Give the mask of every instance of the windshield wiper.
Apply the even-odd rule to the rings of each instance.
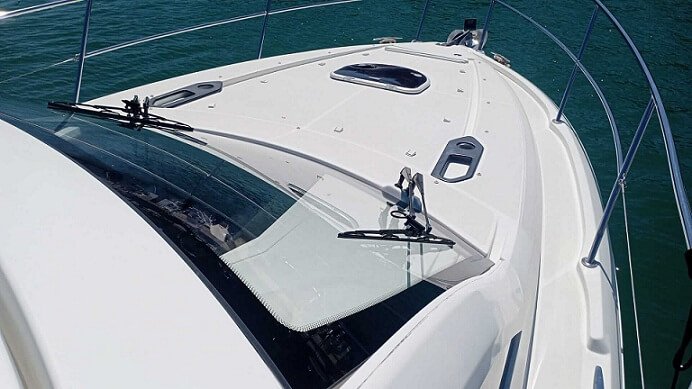
[[[411,168],[405,167],[401,171],[399,179],[395,186],[401,190],[403,198],[408,200],[408,204],[399,206],[397,210],[392,211],[390,215],[395,218],[406,219],[403,229],[359,230],[348,231],[339,233],[336,237],[346,239],[360,239],[375,240],[402,241],[418,243],[437,244],[442,244],[451,247],[455,245],[455,242],[446,238],[439,237],[431,233],[432,227],[429,220],[425,199],[423,177],[422,173],[417,173],[411,177]],[[422,209],[425,219],[425,226],[417,221],[416,217],[414,204],[415,190],[417,187],[421,195]],[[405,189],[403,185],[405,180],[408,184]]]
[[[439,244],[446,245],[450,247],[454,246],[455,242],[449,239],[437,236],[431,233],[426,233],[419,235],[410,235],[410,229],[383,229],[381,230],[357,230],[342,232],[337,235],[338,238],[349,239],[379,240],[394,241],[401,241],[417,243],[434,244]]]
[[[117,122],[125,126],[139,129],[145,126],[175,131],[193,131],[193,127],[184,123],[153,114],[149,112],[149,98],[145,98],[143,105],[139,102],[139,98],[135,95],[132,100],[122,100],[125,106],[120,107],[63,102],[48,102],[48,108],[84,115],[112,120]]]

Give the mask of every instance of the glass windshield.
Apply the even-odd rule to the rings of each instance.
[[[223,259],[280,323],[296,331],[308,331],[367,308],[426,279],[434,280],[436,274],[478,254],[462,244],[452,248],[444,245],[374,240],[353,240],[336,238],[339,232],[361,228],[396,229],[403,228],[403,221],[389,215],[395,207],[385,201],[333,176],[323,175],[316,184],[256,239],[223,255]]]
[[[40,118],[28,121],[0,114],[0,118],[17,126],[74,160],[124,199],[164,235],[219,299],[281,381],[292,387],[328,387],[339,381],[371,355],[409,319],[452,285],[486,270],[493,264],[458,239],[455,247],[414,243],[338,239],[336,233],[357,228],[397,228],[400,221],[389,216],[391,206],[379,192],[336,172],[306,178],[298,185],[287,183],[302,170],[273,169],[291,177],[267,177],[273,163],[265,161],[266,168],[247,166],[204,145],[155,131],[124,128],[111,123],[42,113]],[[436,233],[450,236],[437,226]]]

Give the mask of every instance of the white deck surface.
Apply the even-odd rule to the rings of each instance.
[[[337,166],[363,180],[381,186],[389,185],[404,164],[429,175],[448,140],[471,134],[486,147],[475,178],[458,184],[447,184],[428,177],[428,205],[434,217],[484,253],[511,261],[508,272],[519,278],[519,289],[494,298],[504,308],[510,295],[526,304],[516,312],[503,314],[503,327],[498,336],[503,352],[494,353],[490,376],[501,374],[506,344],[513,334],[511,328],[524,331],[521,353],[529,353],[527,339],[531,339],[530,375],[517,374],[533,387],[555,387],[569,381],[579,387],[592,385],[595,364],[604,368],[606,386],[619,386],[619,350],[614,296],[600,269],[587,269],[578,264],[589,248],[601,207],[590,165],[569,125],[551,123],[556,107],[543,93],[512,71],[465,47],[442,47],[427,42],[325,50],[264,59],[196,73],[130,90],[95,101],[108,104],[127,98],[156,95],[200,81],[224,80],[222,92],[173,109],[155,109],[156,113],[236,139],[269,146]],[[329,73],[345,65],[363,62],[394,64],[418,70],[430,78],[431,88],[418,95],[409,95],[332,80]],[[393,340],[384,346],[401,349],[380,362],[390,367],[371,374],[354,374],[352,380],[395,384],[429,379],[396,357],[409,358],[403,348],[417,337],[410,335],[405,345]],[[199,135],[211,144],[242,158],[243,146],[208,135]],[[499,273],[487,288],[494,290],[507,274],[496,267],[483,277]],[[600,253],[609,275],[610,271],[609,249],[606,241]],[[362,367],[362,373],[376,367],[377,356],[389,353],[381,350]],[[535,303],[535,283],[540,273],[536,318],[530,306]],[[430,341],[428,331],[417,331],[421,338]],[[460,306],[468,308],[470,303],[459,296]],[[448,384],[446,376],[438,383]],[[431,53],[439,59],[425,58]]]
[[[426,174],[427,202],[431,216],[496,263],[486,274],[461,282],[424,308],[343,383],[344,387],[499,387],[510,339],[521,331],[521,341],[512,381],[512,387],[592,387],[595,366],[602,366],[607,388],[620,386],[616,301],[601,270],[581,267],[578,260],[586,254],[601,210],[590,166],[568,124],[553,125],[554,103],[514,72],[465,47],[441,47],[428,42],[324,50],[247,62],[170,79],[101,98],[91,103],[121,105],[120,100],[161,94],[197,82],[222,80],[225,88],[219,93],[173,109],[152,109],[157,114],[187,123],[201,130],[192,133],[216,149],[243,160],[279,182],[300,170],[273,171],[261,162],[261,149],[286,152],[286,162],[302,158],[333,167],[377,188],[392,184],[403,165]],[[64,207],[36,205],[36,212],[56,211],[54,232],[35,239],[49,239],[30,252],[10,251],[18,245],[0,246],[0,266],[18,291],[17,296],[33,311],[28,315],[54,381],[69,385],[82,378],[88,384],[124,357],[133,376],[153,380],[146,365],[161,357],[171,374],[170,383],[185,386],[184,374],[195,369],[214,371],[244,371],[257,386],[276,384],[265,366],[225,312],[182,261],[156,268],[155,261],[176,256],[162,240],[154,247],[118,246],[119,240],[132,242],[154,232],[142,221],[125,221],[137,217],[127,206],[106,200],[114,209],[93,209],[84,191],[94,191],[93,196],[114,197],[78,169],[70,174],[81,177],[79,212],[100,232],[99,220],[113,218],[108,231],[115,230],[120,222],[139,226],[114,235],[94,234],[91,247],[69,244],[69,204],[75,197],[50,173],[41,174],[38,195],[50,188],[54,203],[57,194]],[[429,76],[431,87],[419,95],[408,95],[332,80],[328,74],[343,65],[363,62],[389,63],[413,68]],[[439,182],[429,175],[449,139],[472,135],[486,147],[475,178],[458,184]],[[211,349],[194,348],[197,340],[184,336],[190,329],[206,338],[218,337],[218,342],[204,344]],[[114,267],[112,278],[81,277],[97,271],[104,263]],[[95,292],[66,307],[59,301],[70,301],[76,288]],[[608,244],[600,251],[606,274],[611,274]],[[117,341],[104,340],[103,327],[118,328]],[[0,208],[7,220],[26,216],[10,207]],[[72,263],[89,255],[98,252],[98,262]],[[75,368],[94,365],[90,373],[77,376]],[[154,290],[142,272],[159,277]],[[171,306],[164,304],[171,295],[182,296]],[[144,249],[153,253],[145,262],[139,257]],[[20,254],[31,260],[15,263]],[[31,171],[41,171],[41,160]],[[0,175],[4,183],[14,180]],[[18,196],[0,191],[0,196]],[[27,286],[39,282],[40,289]]]

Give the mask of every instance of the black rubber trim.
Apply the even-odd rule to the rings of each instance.
[[[501,380],[499,387],[501,389],[506,389],[510,388],[512,379],[513,372],[519,347],[521,336],[521,332],[519,332],[511,339],[505,363]]]

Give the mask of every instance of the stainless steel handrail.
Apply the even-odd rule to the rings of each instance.
[[[625,226],[627,232],[627,214],[624,191],[626,178],[654,110],[658,114],[660,128],[662,132],[673,190],[688,251],[692,248],[692,219],[689,202],[681,175],[678,158],[668,118],[657,86],[643,58],[631,39],[617,19],[600,0],[593,0],[595,5],[580,47],[576,55],[550,31],[532,18],[514,7],[504,0],[490,0],[479,42],[479,51],[486,44],[491,21],[496,4],[504,7],[528,21],[560,47],[574,63],[558,107],[555,122],[561,123],[566,105],[571,94],[578,70],[582,73],[590,84],[601,102],[607,117],[613,137],[617,167],[617,176],[610,192],[588,253],[581,261],[587,267],[597,267],[599,263],[596,257],[607,230],[609,221],[620,195],[622,196]],[[647,81],[650,94],[650,98],[625,156],[623,157],[619,130],[611,108],[602,90],[581,61],[585,52],[599,13],[603,13],[617,30],[625,41]],[[97,49],[90,52],[86,52],[90,17],[93,0],[87,0],[84,21],[80,53],[74,57],[49,66],[50,67],[77,60],[78,64],[74,101],[79,101],[84,63],[85,59],[136,45],[190,32],[256,18],[263,18],[262,27],[256,57],[261,59],[270,16],[278,14],[313,8],[356,2],[362,0],[336,0],[272,10],[272,0],[266,0],[264,11],[173,30]],[[79,2],[83,0],[56,0],[45,4],[20,9],[0,15],[0,20],[21,16]],[[431,0],[425,0],[414,40],[419,40]],[[635,325],[636,323],[636,303],[635,305]]]
[[[598,266],[598,262],[595,258],[608,226],[608,223],[626,180],[627,174],[631,165],[629,158],[633,159],[641,141],[642,137],[637,135],[641,131],[642,136],[654,108],[659,115],[659,122],[663,136],[674,195],[678,209],[687,249],[692,248],[692,215],[690,211],[690,206],[682,179],[677,155],[672,134],[667,115],[656,84],[643,58],[631,39],[617,19],[600,0],[593,0],[596,6],[583,39],[578,55],[574,55],[567,47],[548,30],[530,17],[502,0],[490,0],[482,35],[480,42],[485,43],[495,4],[499,4],[530,22],[559,46],[572,60],[575,64],[559,106],[556,121],[560,120],[570,93],[576,70],[579,69],[589,81],[601,100],[608,116],[615,141],[618,169],[618,175],[605,205],[603,214],[596,232],[588,255],[581,260],[585,266],[592,267]],[[605,99],[597,85],[581,62],[581,58],[591,33],[596,16],[599,12],[603,12],[627,43],[648,83],[651,98],[644,112],[640,126],[637,130],[634,138],[624,159],[622,157],[618,131],[612,113]]]
[[[79,57],[78,58],[78,66],[76,80],[75,85],[74,100],[75,104],[79,102],[83,72],[87,43],[90,20],[92,10],[93,0],[87,0],[87,4],[85,12]]]
[[[267,0],[266,3],[264,15],[262,28],[260,36],[260,41],[259,41],[257,58],[260,59],[262,54],[266,32],[271,9],[272,0]]]
[[[605,96],[599,86],[581,62],[585,50],[597,16],[602,11],[624,39],[647,80],[651,95],[652,104],[656,111],[663,136],[672,184],[687,248],[692,249],[692,217],[689,203],[682,178],[677,154],[668,118],[658,89],[648,68],[639,51],[617,19],[600,0],[593,0],[596,6],[590,20],[577,56],[553,34],[530,17],[502,0],[490,0],[487,14],[480,39],[481,46],[485,45],[495,5],[498,4],[512,11],[527,20],[557,44],[570,58],[575,64],[560,102],[555,120],[560,123],[567,102],[571,92],[577,69],[585,76],[596,93],[607,115],[614,141],[618,172],[618,178],[610,194],[588,255],[583,260],[584,265],[593,266],[597,264],[596,254],[607,229],[608,222],[621,191],[615,187],[624,185],[628,168],[625,163],[627,158],[623,158],[619,133],[614,116]],[[166,32],[95,50],[86,53],[89,17],[93,0],[87,0],[87,5],[80,53],[74,58],[79,61],[75,87],[75,102],[79,99],[84,62],[86,58],[167,37],[197,30],[254,18],[264,17],[258,48],[258,58],[261,57],[269,16],[276,14],[312,8],[348,3],[361,0],[341,0],[293,7],[277,10],[271,10],[271,0],[266,1],[265,11],[261,12]],[[57,0],[44,4],[25,8],[2,15],[0,19],[19,16],[74,3],[82,0]],[[430,1],[426,0],[416,34],[416,40],[420,36]],[[638,145],[631,144],[629,149],[636,149]],[[73,59],[60,62],[65,63]],[[649,110],[648,105],[645,114]]]
[[[92,0],[87,0],[87,8],[84,21],[84,26],[82,36],[82,43],[80,53],[73,57],[52,65],[53,66],[69,62],[76,59],[79,61],[77,76],[75,83],[75,95],[74,102],[78,102],[81,88],[81,84],[84,64],[84,60],[92,57],[149,42],[169,37],[186,33],[238,22],[251,19],[263,17],[263,22],[258,49],[258,59],[261,58],[268,22],[269,16],[291,12],[357,2],[362,0],[337,0],[314,4],[296,6],[273,10],[271,10],[271,0],[267,0],[265,11],[230,18],[196,25],[156,34],[86,52],[89,22]]]
[[[620,34],[627,43],[628,47],[637,60],[638,65],[645,76],[649,85],[659,119],[664,141],[672,183],[683,231],[685,237],[687,249],[692,249],[692,214],[688,198],[682,178],[676,149],[667,114],[661,98],[659,90],[647,65],[638,49],[630,37],[617,19],[600,0],[593,0],[597,5],[605,14],[616,28]]]
[[[555,121],[560,122],[568,98],[571,92],[571,89],[575,80],[578,68],[575,64],[572,71],[560,102],[557,115]],[[598,13],[599,8],[595,7],[590,20],[588,26],[578,53],[576,58],[580,61],[582,60],[588,41],[593,30]],[[620,166],[620,160],[618,160],[618,169]]]
[[[420,19],[418,27],[414,41],[418,41],[422,32],[423,25],[427,14],[430,2],[430,0],[426,0],[424,6]]]
[[[557,46],[563,50],[574,63],[575,67],[579,69],[593,88],[603,107],[609,122],[614,143],[616,159],[618,173],[623,160],[622,153],[622,149],[619,130],[617,126],[613,112],[602,90],[599,85],[579,59],[571,52],[567,46],[552,33],[529,16],[525,14],[501,0],[491,0],[493,4],[496,2],[509,9],[517,14],[532,24],[554,42]],[[484,33],[486,32],[488,23],[484,27]],[[484,43],[487,42],[483,38],[479,41]],[[488,15],[492,14],[489,10]]]
[[[8,19],[46,10],[72,4],[83,1],[84,0],[57,0],[50,2],[46,3],[27,7],[11,11],[0,15],[0,20]]]

